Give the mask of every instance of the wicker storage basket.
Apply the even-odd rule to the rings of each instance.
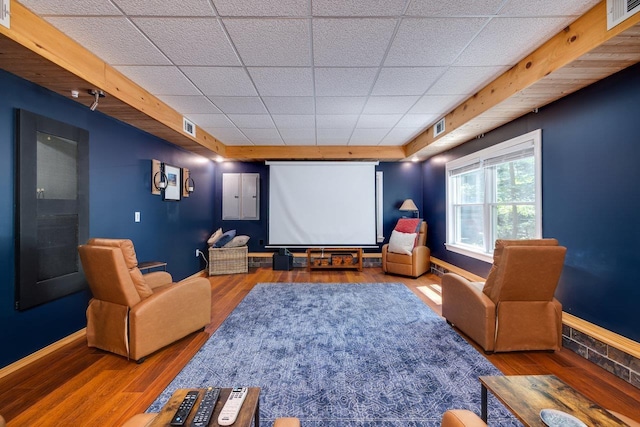
[[[241,273],[248,273],[248,246],[240,246],[242,247],[224,248],[209,248],[209,275],[215,275]]]

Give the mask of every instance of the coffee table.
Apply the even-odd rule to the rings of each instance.
[[[149,426],[154,427],[168,427],[175,413],[188,391],[196,390],[200,392],[199,396],[184,425],[188,427],[195,415],[198,406],[204,395],[206,388],[191,388],[187,389],[177,389],[165,405],[162,410]],[[256,387],[249,387],[249,390],[236,420],[232,426],[235,427],[250,427],[253,420],[255,427],[259,427],[259,400],[260,388]],[[214,427],[219,427],[217,420],[218,416],[232,389],[233,388],[222,388],[212,416],[210,421],[209,426]]]
[[[540,410],[545,409],[556,409],[574,416],[589,426],[603,425],[610,426],[627,426],[623,422],[601,407],[553,375],[524,376],[485,376],[479,377],[482,386],[481,393],[481,417],[486,423],[487,419],[487,390],[491,391],[502,404],[506,407],[526,426],[547,426],[540,417]]]

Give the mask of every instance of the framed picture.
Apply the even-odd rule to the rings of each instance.
[[[181,198],[182,188],[181,169],[177,167],[163,163],[163,171],[166,176],[167,180],[167,185],[163,192],[163,200],[174,201],[179,201]]]

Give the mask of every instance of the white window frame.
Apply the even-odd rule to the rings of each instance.
[[[535,228],[536,238],[542,238],[542,159],[541,155],[542,135],[541,128],[533,131],[460,158],[451,161],[446,164],[446,216],[447,238],[445,244],[447,250],[487,262],[492,262],[495,243],[486,241],[484,251],[477,247],[454,242],[456,222],[453,206],[454,202],[454,195],[453,182],[450,171],[479,164],[479,169],[484,169],[483,163],[487,160],[501,156],[521,150],[528,145],[533,145],[535,168],[535,200],[534,204],[535,212]],[[484,231],[489,231],[489,211],[492,204],[488,199],[489,190],[485,187],[485,198],[483,203],[485,215]],[[486,187],[489,183],[484,182]]]

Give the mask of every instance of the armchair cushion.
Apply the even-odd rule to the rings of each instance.
[[[396,224],[394,230],[404,233],[418,233],[420,229],[420,226],[423,220],[419,218],[400,218]]]
[[[414,247],[417,234],[415,233],[403,233],[393,229],[389,242],[389,252],[398,253],[400,254],[411,255]]]

